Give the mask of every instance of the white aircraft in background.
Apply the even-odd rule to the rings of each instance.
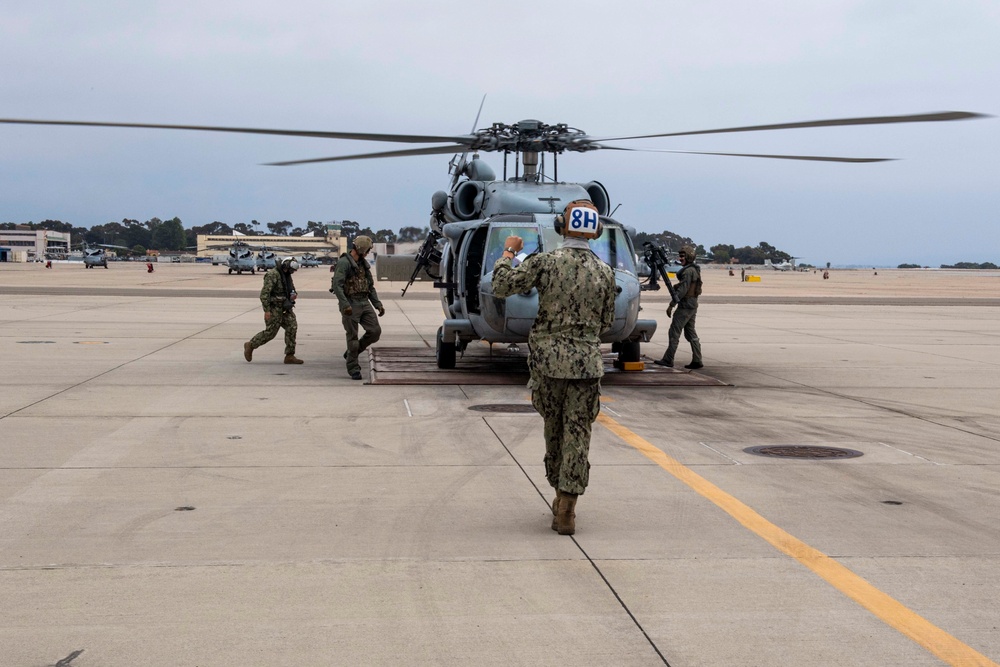
[[[796,258],[793,257],[790,262],[786,260],[774,265],[770,259],[764,259],[764,266],[779,271],[792,271],[796,269],[795,262]]]

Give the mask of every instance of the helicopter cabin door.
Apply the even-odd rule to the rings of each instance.
[[[512,262],[516,266],[530,255],[544,250],[540,228],[533,215],[503,215],[491,220],[489,225],[479,287],[480,296],[479,301],[482,316],[490,328],[502,333],[507,337],[513,336],[526,338],[537,313],[538,303],[537,291],[533,289],[528,293],[502,299],[494,296],[492,286],[493,268],[497,260],[502,256],[506,239],[511,236],[520,236],[524,243],[523,249]]]

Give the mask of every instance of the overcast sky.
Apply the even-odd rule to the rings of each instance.
[[[0,117],[216,125],[294,129],[451,135],[470,131],[482,96],[487,97],[479,127],[529,118],[568,124],[595,136],[630,135],[818,119],[955,110],[1000,114],[1000,3],[995,0],[834,0],[815,2],[717,0],[472,2],[379,0],[189,1],[37,1],[0,4]],[[633,141],[623,145],[641,148],[902,158],[892,163],[847,164],[608,151],[563,156],[558,167],[561,180],[604,182],[618,211],[615,218],[644,232],[668,229],[705,245],[770,243],[813,264],[930,265],[960,261],[1000,261],[1000,118],[957,122],[794,130]],[[229,223],[352,219],[376,229],[427,225],[431,193],[446,186],[448,155],[267,168],[260,163],[413,147],[394,144],[158,130],[0,126],[0,221],[22,222],[58,219],[87,227],[124,218],[179,217],[189,227],[217,220]],[[502,171],[497,154],[482,157]]]

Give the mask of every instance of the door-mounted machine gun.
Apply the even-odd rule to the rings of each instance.
[[[643,291],[654,291],[659,290],[659,280],[662,280],[671,296],[671,304],[677,303],[678,299],[673,286],[668,277],[667,268],[671,263],[664,248],[647,241],[643,243],[644,251],[644,260],[650,269],[650,275],[647,282],[639,287]]]
[[[439,232],[432,229],[418,251],[415,258],[416,265],[406,285],[402,290],[402,296],[405,296],[407,289],[412,285],[420,271],[423,269],[429,277],[436,281],[441,277],[433,275],[430,271],[430,266],[439,264],[442,258],[441,250],[438,246],[438,241],[443,237]]]

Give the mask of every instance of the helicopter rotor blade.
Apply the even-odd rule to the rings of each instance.
[[[98,127],[117,127],[151,129],[168,129],[223,132],[339,139],[405,143],[435,143],[448,141],[463,145],[470,144],[477,138],[473,136],[445,136],[344,132],[293,130],[186,125],[107,122],[46,120],[16,119],[0,119],[0,123],[11,124],[46,125]]]
[[[592,139],[597,142],[650,138],[758,131],[820,127],[921,122],[965,120],[991,117],[985,114],[955,111],[939,112],[898,116],[886,116],[834,119],[750,126],[694,131],[627,136],[621,137]]]
[[[455,153],[457,148],[461,149],[461,146],[439,146],[414,149],[350,155],[280,162],[264,163],[264,166],[287,166],[314,163],[340,161],[366,159],[389,157],[412,156],[442,154]]]
[[[657,149],[644,149],[599,145],[597,146],[602,149],[641,152],[671,153],[725,156],[795,160],[852,163],[866,163],[890,161],[896,160],[899,158],[863,158],[820,156],[768,154],[752,154],[694,151]]]

